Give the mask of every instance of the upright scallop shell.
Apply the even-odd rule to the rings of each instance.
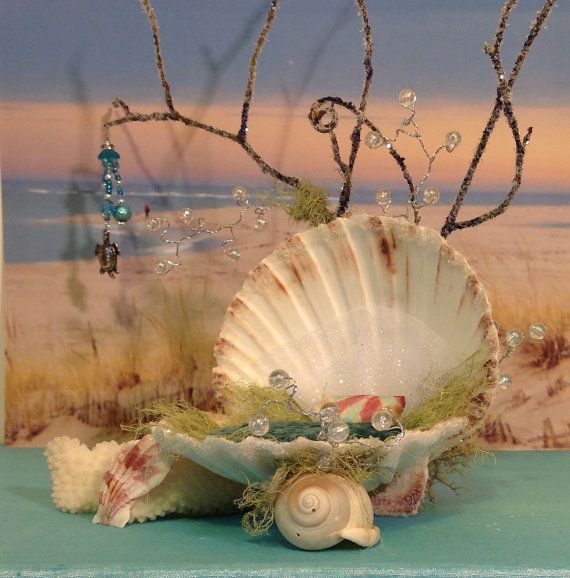
[[[497,338],[485,292],[464,258],[431,229],[412,225],[402,219],[361,215],[347,219],[340,219],[294,236],[282,244],[253,270],[229,307],[215,349],[217,366],[214,370],[214,383],[225,385],[239,383],[266,384],[268,373],[280,367],[294,377],[299,387],[297,398],[306,409],[316,410],[326,395],[376,394],[381,396],[402,395],[406,397],[406,413],[441,387],[437,377],[459,366],[477,352],[487,360],[489,382],[493,382],[496,363]]]

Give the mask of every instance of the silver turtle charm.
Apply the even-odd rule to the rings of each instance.
[[[110,234],[108,230],[103,231],[103,242],[96,245],[95,254],[98,257],[100,266],[100,274],[107,273],[111,278],[115,278],[115,274],[120,273],[117,267],[118,259],[120,252],[119,246],[115,243],[111,243],[110,238]]]

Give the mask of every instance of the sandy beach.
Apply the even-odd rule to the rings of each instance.
[[[185,390],[200,398],[199,389],[207,396],[210,357],[206,351],[191,353],[211,346],[223,318],[224,310],[252,267],[272,251],[275,245],[305,227],[291,222],[283,212],[275,208],[268,215],[268,227],[262,231],[253,230],[254,212],[246,215],[243,226],[236,228],[236,246],[242,256],[236,263],[229,260],[220,247],[221,237],[208,243],[208,250],[182,252],[181,265],[164,277],[157,276],[153,269],[155,262],[172,254],[172,247],[159,246],[158,234],[147,230],[143,218],[136,218],[129,226],[133,233],[156,237],[158,256],[133,257],[123,254],[117,280],[99,274],[95,257],[91,260],[7,265],[5,271],[5,296],[8,336],[8,439],[18,444],[43,445],[52,434],[79,435],[86,443],[100,438],[91,416],[79,421],[75,419],[87,402],[104,406],[111,398],[129,414],[138,400],[140,406],[152,392],[164,393],[161,387],[147,385],[159,376],[162,384],[176,381],[174,374],[169,379],[166,357],[176,358],[176,338],[184,322],[208,336],[201,344],[191,343],[178,354],[194,357],[194,382],[168,389],[168,396],[175,397]],[[541,320],[552,331],[570,339],[570,211],[569,207],[515,206],[502,216],[477,228],[453,233],[448,241],[465,255],[485,285],[494,307],[494,315],[501,325],[518,326]],[[570,431],[566,416],[570,403],[570,364],[563,354],[556,366],[544,370],[533,349],[510,359],[504,369],[513,376],[513,387],[507,391],[499,391],[492,411],[502,424],[486,437],[490,447],[570,447]],[[210,226],[235,220],[237,209],[233,208],[197,210]],[[424,210],[422,224],[439,229],[448,210],[443,206]],[[468,205],[461,216],[467,219],[487,209]],[[378,214],[378,208],[355,206],[354,213]],[[183,316],[168,305],[184,298]],[[65,386],[53,385],[67,372]],[[388,214],[401,214],[401,208],[393,207]],[[175,224],[176,215],[163,215]]]

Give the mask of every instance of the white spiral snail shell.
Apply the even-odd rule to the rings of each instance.
[[[283,536],[293,545],[306,550],[321,550],[331,547],[345,539],[352,541],[361,546],[368,547],[377,543],[380,538],[380,530],[373,525],[373,511],[369,496],[362,486],[349,479],[333,474],[318,475],[314,474],[305,474],[296,479],[281,492],[275,503],[275,521]]]

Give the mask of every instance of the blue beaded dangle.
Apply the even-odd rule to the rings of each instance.
[[[110,141],[106,140],[98,157],[103,167],[102,188],[105,193],[105,197],[100,207],[100,211],[104,218],[105,226],[103,233],[103,242],[96,245],[95,254],[99,257],[100,274],[108,273],[113,278],[118,272],[117,263],[120,252],[117,244],[110,241],[110,222],[111,216],[122,226],[131,218],[132,213],[130,208],[123,199],[124,191],[119,170],[119,162],[120,156]],[[113,203],[113,178],[115,182],[118,199],[117,204]]]

